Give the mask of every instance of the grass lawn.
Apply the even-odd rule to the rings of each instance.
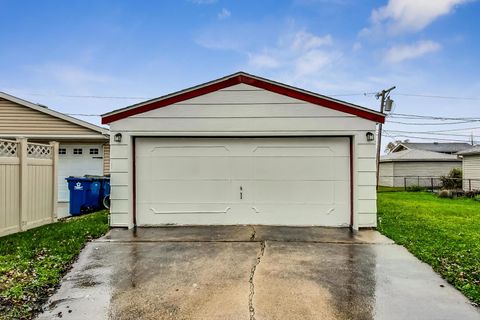
[[[462,198],[452,199],[441,199],[427,192],[378,192],[378,198],[379,230],[399,244],[404,246],[413,254],[421,260],[431,265],[433,269],[475,303],[480,305],[480,202],[475,200]]]
[[[0,319],[29,319],[40,309],[42,305],[54,291],[63,276],[84,246],[87,241],[99,237],[108,231],[108,215],[102,211],[39,227],[28,231],[7,236],[0,238]]]

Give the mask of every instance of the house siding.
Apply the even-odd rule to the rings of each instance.
[[[427,186],[431,186],[431,178],[438,178],[447,175],[454,168],[461,168],[462,164],[460,160],[458,161],[417,161],[381,163],[380,176],[381,176],[380,180],[383,185],[397,187],[403,187],[405,183],[409,186],[416,185]],[[393,170],[388,169],[388,164],[391,164]],[[434,180],[434,184],[438,184],[438,180]]]
[[[92,130],[70,122],[52,116],[30,108],[2,98],[0,98],[0,136],[21,135],[26,135],[24,136],[42,134],[54,136],[57,135],[69,135],[75,134],[99,136],[99,133]]]
[[[366,142],[366,132],[375,132],[375,123],[349,114],[333,110],[243,84],[239,84],[231,87],[178,103],[116,121],[111,124],[111,166],[110,170],[112,189],[111,225],[132,227],[134,206],[133,191],[133,159],[134,137],[163,136],[206,136],[210,137],[221,136],[239,137],[308,136],[351,136],[353,145],[354,227],[376,227],[376,199],[375,142]],[[117,133],[122,133],[122,143],[115,143],[112,137]]]
[[[379,165],[379,185],[382,186],[393,187],[394,185],[394,179],[393,168],[394,164],[391,162],[381,162]]]
[[[464,190],[480,190],[480,155],[463,155],[463,166]],[[468,179],[472,179],[469,183]]]
[[[105,175],[109,175],[110,173],[110,143],[109,145],[108,143],[103,145],[103,174]]]

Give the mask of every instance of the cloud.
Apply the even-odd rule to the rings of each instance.
[[[362,30],[360,34],[365,35],[386,31],[390,33],[415,32],[422,30],[438,18],[453,12],[457,6],[472,1],[470,0],[389,0],[387,5],[373,10],[370,18],[371,22],[371,26]]]
[[[390,63],[398,63],[403,61],[417,58],[422,56],[426,54],[435,52],[441,49],[441,45],[436,42],[432,41],[419,41],[414,44],[410,45],[400,45],[391,47],[385,54],[384,61]]]
[[[295,72],[297,76],[304,76],[314,74],[318,72],[333,62],[335,56],[327,52],[320,50],[312,50],[308,51],[296,59],[295,64]]]
[[[321,36],[310,33],[304,30],[300,30],[283,37],[278,42],[276,46],[267,47],[258,52],[248,53],[249,58],[248,62],[249,66],[260,69],[282,70],[296,78],[311,75],[316,73],[330,65],[337,60],[340,54],[332,48],[333,40],[332,36],[328,34]]]
[[[222,8],[222,10],[218,13],[217,17],[219,18],[217,19],[223,20],[229,18],[231,16],[231,12],[227,9],[226,8]]]
[[[295,34],[292,43],[292,49],[297,50],[307,50],[316,48],[321,46],[328,45],[332,45],[332,39],[331,35],[327,35],[320,37],[304,31],[300,31]]]
[[[260,68],[264,68],[269,69],[276,68],[280,66],[280,62],[272,55],[268,53],[262,52],[264,53],[257,53],[249,54],[249,63],[253,66]]]

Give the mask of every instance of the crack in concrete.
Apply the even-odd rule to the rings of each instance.
[[[250,273],[249,282],[250,286],[249,299],[248,303],[249,307],[250,320],[255,320],[255,308],[253,304],[253,300],[255,292],[254,278],[256,269],[265,253],[266,243],[266,241],[261,241],[260,244],[260,251],[257,256],[255,264],[253,265]]]
[[[252,235],[250,237],[250,241],[255,241],[256,234],[256,230],[254,226],[253,225],[249,226],[252,228]]]

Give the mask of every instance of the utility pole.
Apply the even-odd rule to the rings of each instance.
[[[390,88],[377,93],[376,96],[377,99],[381,98],[381,102],[380,111],[382,113],[384,113],[386,109],[387,111],[391,111],[391,107],[393,100],[389,99],[390,92],[396,88],[396,86],[394,86]],[[378,129],[377,142],[376,165],[376,188],[378,191],[379,183],[379,170],[380,158],[381,148],[382,130],[383,124],[379,122]],[[385,108],[386,106],[387,104],[387,108]]]

